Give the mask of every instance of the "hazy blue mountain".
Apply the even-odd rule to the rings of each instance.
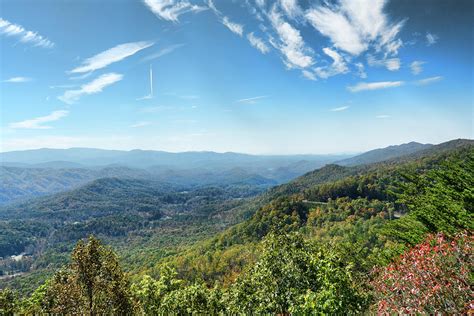
[[[94,180],[109,177],[150,180],[191,187],[215,185],[221,186],[230,185],[247,185],[265,188],[278,184],[279,181],[259,175],[238,167],[228,170],[217,170],[213,171],[206,169],[179,169],[157,168],[141,169],[118,166],[109,166],[104,168],[66,168],[62,169],[50,168],[36,168],[0,167],[0,205],[13,202],[46,195],[70,190]]]
[[[351,166],[367,164],[379,162],[408,155],[429,148],[434,145],[428,144],[423,144],[415,142],[411,142],[405,144],[389,146],[384,148],[375,149],[353,157],[338,161],[336,163],[343,166]]]
[[[145,178],[149,176],[147,172],[143,170],[120,167],[110,167],[98,169],[74,168],[57,169],[53,168],[0,167],[0,204],[46,195],[69,190],[96,179],[106,177],[139,178]]]
[[[0,204],[12,202],[69,190],[96,179],[107,177],[146,179],[188,186],[221,185],[244,185],[261,186],[265,188],[288,181],[309,171],[346,157],[337,155],[260,156],[235,153],[193,152],[174,153],[159,151],[138,150],[126,151],[83,148],[73,148],[69,149],[42,149],[0,153]]]
[[[31,164],[39,164],[50,163],[56,161],[66,162],[88,166],[102,166],[116,164],[132,167],[141,168],[145,168],[155,166],[166,166],[170,168],[221,168],[246,167],[249,166],[257,168],[277,168],[292,163],[303,160],[311,161],[320,163],[321,165],[348,157],[343,155],[279,155],[271,156],[242,154],[229,152],[225,153],[207,152],[208,151],[196,152],[188,152],[174,153],[161,151],[143,150],[133,150],[129,151],[109,150],[85,148],[72,148],[68,149],[42,149],[18,151],[0,153],[0,163],[3,165],[11,165],[12,163]]]

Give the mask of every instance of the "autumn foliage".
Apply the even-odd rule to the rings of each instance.
[[[472,254],[474,238],[471,234],[463,233],[449,240],[444,234],[429,235],[425,241],[406,252],[397,260],[386,267],[377,269],[373,272],[375,277],[373,284],[375,292],[378,298],[376,308],[379,314],[395,313],[402,314],[425,313],[433,314],[438,313],[456,314],[468,312],[474,310],[474,295],[469,278],[473,271],[473,258]]]

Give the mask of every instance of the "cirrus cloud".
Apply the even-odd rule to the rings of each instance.
[[[26,30],[20,25],[12,23],[4,19],[0,18],[0,34],[10,37],[14,37],[19,38],[19,41],[23,43],[28,43],[38,47],[47,48],[52,48],[56,45],[47,38],[40,35],[36,32]]]
[[[390,88],[399,87],[403,85],[405,83],[402,81],[385,81],[383,82],[372,82],[368,83],[364,82],[359,83],[353,86],[349,86],[348,89],[349,91],[354,92],[366,91],[383,89]]]
[[[56,121],[68,115],[70,111],[64,110],[52,111],[49,115],[48,115],[18,122],[11,123],[8,127],[15,129],[50,129],[53,127],[46,125],[42,125],[45,123]]]
[[[32,79],[28,77],[24,77],[18,76],[19,77],[14,77],[4,80],[3,81],[3,82],[8,83],[24,83],[32,81]]]
[[[87,95],[94,94],[101,92],[104,88],[117,82],[123,79],[123,75],[115,73],[107,73],[99,77],[88,83],[81,86],[80,89],[70,90],[65,91],[63,95],[58,97],[58,99],[68,104],[74,103],[80,99],[83,95]]]
[[[192,4],[188,1],[184,0],[143,0],[144,4],[159,18],[164,20],[171,21],[177,23],[179,16],[186,13],[191,12],[197,13],[207,9],[206,7],[201,6]]]
[[[96,70],[101,69],[111,64],[122,60],[128,57],[133,55],[138,52],[153,45],[155,43],[148,41],[141,41],[139,42],[134,42],[121,44],[102,52],[87,59],[79,66],[70,71],[72,73],[88,73]]]

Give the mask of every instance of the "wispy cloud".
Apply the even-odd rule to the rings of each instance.
[[[356,63],[355,66],[357,70],[357,74],[360,78],[364,79],[367,78],[367,73],[365,71],[365,67],[363,63],[359,62],[360,63]]]
[[[136,98],[137,101],[148,100],[153,98],[154,97],[150,94],[149,94],[147,95],[146,95],[142,97]]]
[[[302,10],[299,6],[297,2],[297,0],[279,0],[279,2],[280,6],[287,16],[292,19],[302,14]]]
[[[217,9],[213,1],[212,0],[208,0],[207,3],[208,6],[214,13],[217,16],[221,23],[234,33],[242,37],[243,36],[243,32],[244,26],[241,24],[236,23],[230,20],[229,17],[223,15],[221,11]]]
[[[390,88],[398,87],[404,84],[404,82],[402,81],[386,81],[384,82],[372,82],[368,83],[362,82],[357,84],[353,86],[348,86],[348,90],[352,92],[357,92],[370,90],[374,90]]]
[[[240,24],[230,21],[231,20],[227,17],[225,15],[222,19],[222,24],[224,25],[230,30],[234,33],[240,36],[244,35],[243,34],[243,30],[244,26]]]
[[[104,88],[117,82],[123,79],[123,75],[115,73],[107,73],[99,77],[88,83],[81,86],[80,89],[73,90],[69,90],[65,91],[63,95],[58,97],[58,99],[68,104],[71,104],[79,100],[81,96],[86,95],[95,94],[101,92]]]
[[[88,73],[96,70],[101,69],[111,64],[122,60],[128,57],[133,55],[138,52],[153,45],[154,43],[150,41],[141,41],[139,42],[134,42],[122,44],[116,46],[100,53],[96,55],[86,59],[81,65],[71,70],[71,73]]]
[[[401,66],[401,62],[399,58],[392,58],[376,59],[373,55],[369,55],[367,59],[367,62],[369,66],[374,67],[384,67],[390,71],[397,71],[399,70]]]
[[[66,110],[57,110],[59,111],[54,111],[49,114],[50,115],[35,118],[19,122],[11,123],[8,127],[15,129],[49,129],[53,127],[46,125],[42,125],[42,124],[50,122],[56,121],[68,115],[70,113]]]
[[[42,36],[35,32],[26,30],[20,25],[12,23],[4,19],[0,18],[0,34],[7,36],[14,37],[18,38],[20,42],[25,43],[31,44],[34,46],[45,48],[52,48],[56,45],[54,43],[45,37]]]
[[[317,77],[315,73],[311,71],[307,70],[302,70],[302,74],[306,79],[313,80],[313,81],[317,80]]]
[[[335,112],[345,111],[346,110],[350,108],[349,106],[341,106],[343,107],[339,107],[330,109],[330,111]]]
[[[149,55],[143,58],[142,61],[145,61],[143,62],[154,60],[171,53],[177,49],[184,46],[186,44],[175,44],[164,48],[155,53]]]
[[[266,43],[260,38],[256,36],[255,36],[253,32],[252,32],[248,34],[247,33],[247,38],[252,46],[258,49],[261,53],[265,54],[269,52],[270,50],[270,49]]]
[[[197,13],[207,9],[206,7],[192,4],[188,1],[184,0],[143,0],[144,4],[159,18],[164,20],[171,21],[177,23],[179,16],[186,13],[191,12]]]
[[[421,66],[426,62],[420,61],[413,61],[410,65],[411,72],[413,75],[417,75],[421,73],[423,71],[423,67]]]
[[[147,126],[151,124],[151,122],[147,121],[139,121],[141,122],[137,122],[129,126],[132,128],[138,128]]]
[[[328,66],[317,67],[315,70],[315,74],[319,77],[325,79],[335,75],[340,74],[347,73],[349,70],[347,65],[343,57],[339,53],[334,50],[330,48],[326,47],[327,48],[323,48],[323,52],[333,60],[332,64]]]
[[[406,21],[402,21],[395,23],[391,23],[384,11],[387,0],[365,1],[341,0],[336,3],[330,4],[327,2],[309,9],[306,13],[306,17],[313,27],[325,36],[329,38],[335,47],[355,56],[365,52],[372,44],[377,51],[382,51],[386,54],[392,55],[397,53],[402,44],[401,40],[396,37]]]
[[[379,119],[386,119],[392,117],[389,115],[377,115],[376,118]]]
[[[441,76],[433,76],[435,77],[431,77],[419,80],[415,82],[415,84],[420,85],[428,85],[437,82],[441,81],[444,78]]]
[[[257,101],[261,99],[268,98],[268,96],[257,96],[255,97],[240,99],[234,102],[239,103],[253,104],[257,103]]]
[[[312,65],[314,61],[311,55],[312,51],[305,43],[301,35],[299,30],[294,27],[284,20],[281,14],[273,7],[269,17],[273,27],[278,35],[279,40],[272,43],[283,55],[285,65],[289,68],[306,68]]]
[[[438,41],[439,37],[435,34],[428,32],[426,35],[426,45],[429,46],[436,44]]]
[[[49,88],[52,89],[67,89],[76,87],[78,85],[72,84],[65,84],[61,85],[50,85]]]
[[[32,79],[28,77],[22,77],[18,76],[20,77],[14,77],[4,80],[3,81],[3,82],[8,83],[24,83],[32,81]]]

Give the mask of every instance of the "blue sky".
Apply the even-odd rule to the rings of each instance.
[[[471,1],[358,0],[322,1],[287,0],[195,1],[187,0],[43,1],[6,0],[1,2],[0,29],[1,51],[0,63],[1,151],[49,147],[55,148],[90,147],[117,149],[149,149],[173,151],[204,150],[275,154],[356,152],[411,141],[437,143],[455,138],[473,138],[473,6]],[[150,66],[152,70],[153,93],[150,88]]]

